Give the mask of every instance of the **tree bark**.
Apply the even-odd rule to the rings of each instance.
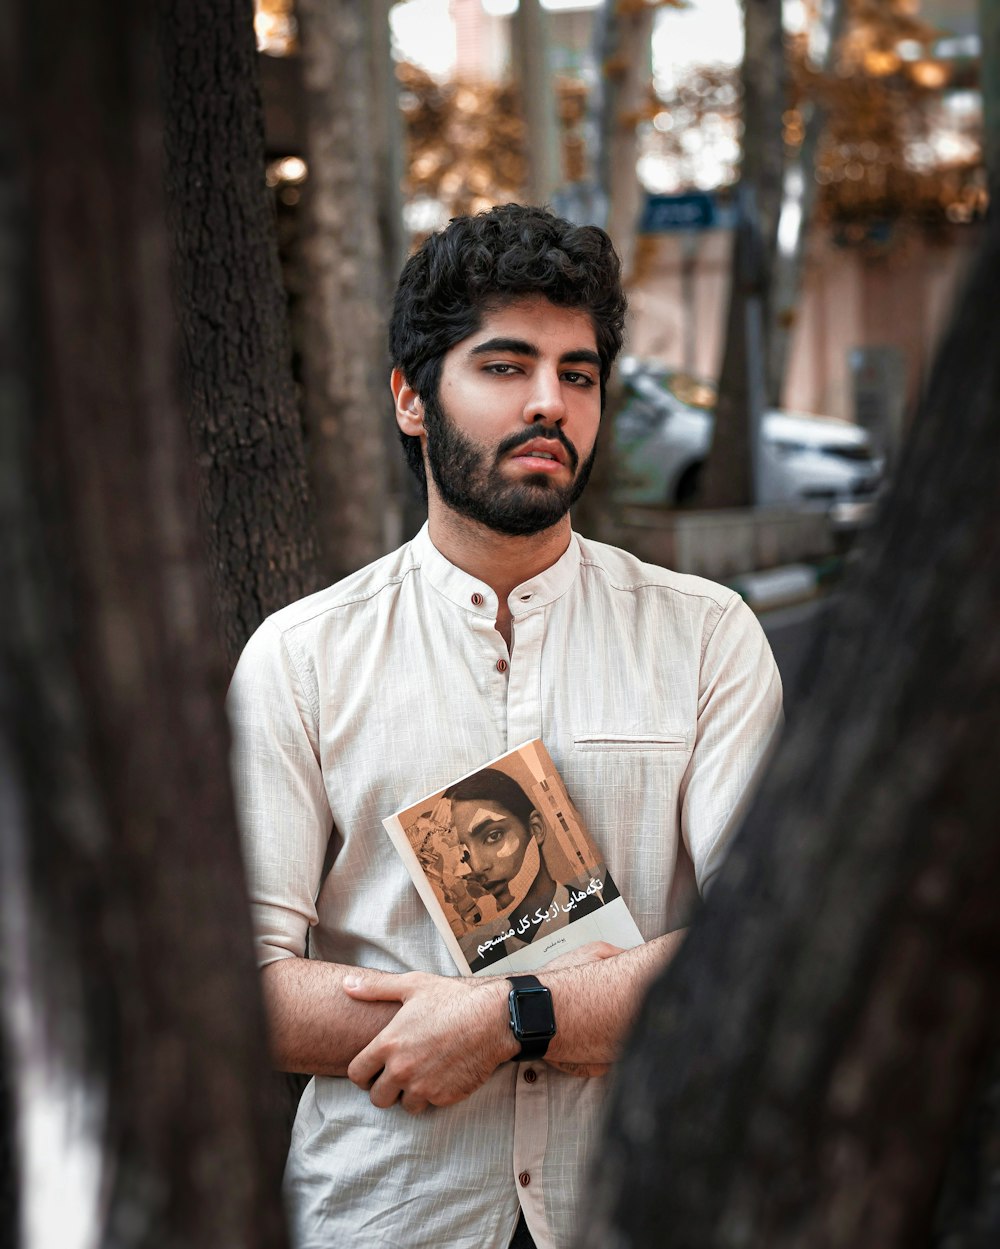
[[[387,508],[386,431],[393,414],[385,369],[385,310],[380,301],[382,262],[377,231],[377,204],[367,100],[369,79],[364,12],[353,0],[298,0],[306,110],[306,152],[309,172],[304,194],[302,252],[307,279],[303,310],[303,359],[310,470],[317,502],[324,573],[333,580],[378,558],[386,549]]]
[[[624,278],[627,284],[632,273],[642,190],[636,172],[638,153],[636,128],[649,99],[651,75],[651,41],[654,17],[654,8],[611,0],[605,0],[595,17],[593,50],[598,74],[588,103],[589,125],[594,151],[595,180],[599,190],[599,201],[608,205],[605,226],[621,258]]]
[[[764,333],[769,321],[771,275],[781,206],[783,157],[782,115],[785,105],[785,69],[781,0],[745,0],[745,49],[742,73],[744,137],[740,185],[742,193],[741,226],[734,241],[726,343],[721,371],[712,445],[704,470],[701,501],[706,508],[743,507],[756,502],[754,429],[758,427],[766,399],[764,385],[767,351]]]
[[[633,275],[642,190],[636,170],[638,155],[636,128],[649,93],[651,77],[651,42],[655,10],[616,0],[604,0],[595,15],[592,45],[597,74],[588,99],[586,124],[591,151],[590,206],[581,219],[603,225],[609,234],[622,261],[623,281],[627,287]],[[604,537],[613,509],[612,497],[613,431],[615,416],[625,397],[616,373],[608,387],[607,402],[598,436],[598,454],[588,487],[574,513],[574,523],[582,533],[598,539]]]
[[[525,151],[527,167],[526,199],[530,204],[540,205],[549,203],[561,182],[561,155],[548,14],[542,9],[538,0],[522,0],[512,18],[512,58],[525,121]]]
[[[767,402],[772,408],[781,406],[791,341],[801,295],[807,237],[817,197],[818,185],[815,175],[815,161],[819,143],[827,118],[826,111],[817,100],[808,100],[801,106],[805,115],[804,135],[798,151],[786,162],[782,178],[782,201],[777,232],[769,306],[769,323],[765,336],[767,355]],[[824,0],[817,18],[819,26],[812,41],[817,47],[816,64],[823,75],[831,72],[846,13],[845,0]]]
[[[392,53],[389,13],[396,0],[372,0],[365,8],[365,34],[369,56],[369,114],[372,136],[371,165],[374,173],[378,231],[377,247],[380,263],[380,284],[377,297],[381,325],[386,326],[400,272],[407,257],[408,237],[403,220],[404,124],[400,103],[400,86]],[[414,478],[403,457],[392,411],[382,425],[386,459],[387,499],[383,540],[387,549],[393,549],[416,533],[426,518],[426,507]],[[382,389],[391,370],[387,332],[381,334],[381,362],[376,371],[375,395],[384,402]]]
[[[964,1107],[977,1088],[998,1033],[997,965],[1000,947],[997,741],[1000,737],[1000,654],[994,625],[1000,610],[1000,546],[995,471],[1000,448],[1000,327],[992,313],[1000,270],[1000,230],[994,218],[987,245],[943,347],[893,494],[861,568],[791,702],[788,728],[770,774],[682,951],[650,996],[616,1083],[584,1246],[767,1246],[771,1249],[902,1249],[929,1243],[935,1199]]]
[[[68,9],[52,0],[21,0],[16,13],[17,107],[26,130],[0,180],[5,291],[0,310],[3,342],[0,500],[3,601],[0,605],[0,948],[0,1002],[20,1149],[21,1210],[26,1244],[280,1248],[285,1236],[276,1186],[275,1133],[258,1100],[267,1061],[236,826],[228,782],[224,662],[214,641],[199,545],[189,443],[175,389],[155,36],[149,8],[122,0],[84,0]],[[14,131],[5,120],[0,141],[10,156]]]
[[[193,0],[160,0],[168,200],[187,407],[200,477],[201,502],[217,616],[230,664],[234,664],[248,636],[267,614],[319,587],[314,521],[307,483],[301,423],[291,372],[291,349],[273,218],[264,179],[264,141],[250,0],[225,0],[205,6]]]

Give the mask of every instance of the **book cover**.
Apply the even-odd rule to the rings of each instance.
[[[642,943],[642,937],[543,743],[535,738],[385,819],[384,825],[461,974],[501,975],[533,970],[590,941],[605,941],[627,949]]]

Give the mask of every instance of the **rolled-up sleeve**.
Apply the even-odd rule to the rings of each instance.
[[[332,819],[319,760],[317,713],[278,627],[266,620],[249,641],[232,678],[227,705],[233,738],[232,769],[259,966],[305,952],[308,927],[316,922],[315,902],[332,825]]]
[[[754,614],[737,594],[725,606],[707,637],[700,668],[696,741],[682,787],[681,823],[684,839],[694,867],[699,890],[703,894],[720,865],[766,762],[782,722],[782,689],[778,671],[765,635]]]

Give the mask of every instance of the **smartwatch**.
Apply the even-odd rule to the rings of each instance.
[[[551,992],[532,975],[515,975],[507,978],[512,987],[508,997],[509,1021],[512,1033],[521,1046],[520,1053],[515,1057],[517,1061],[543,1058],[550,1042],[557,1032]]]

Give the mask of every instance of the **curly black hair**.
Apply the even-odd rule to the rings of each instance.
[[[627,302],[621,284],[621,264],[608,235],[596,226],[577,226],[543,208],[508,203],[474,216],[455,217],[444,230],[429,237],[404,265],[397,288],[389,331],[391,359],[424,402],[436,403],[444,353],[480,328],[484,312],[513,299],[539,293],[558,306],[586,309],[592,317],[601,364],[600,379],[602,411],[608,377],[622,345]],[[407,461],[426,493],[425,474],[419,438],[399,431]]]

